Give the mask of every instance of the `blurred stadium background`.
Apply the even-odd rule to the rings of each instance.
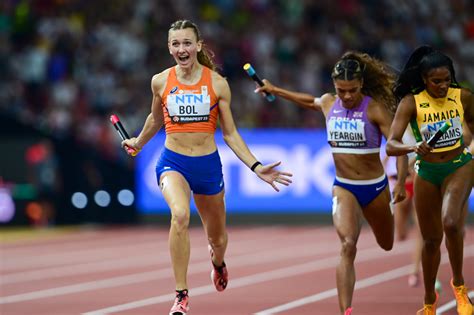
[[[283,160],[284,168],[295,173],[293,185],[277,194],[260,184],[223,144],[220,135],[216,135],[224,164],[229,214],[251,222],[278,218],[287,223],[290,214],[298,214],[307,223],[309,216],[330,216],[330,190],[333,175],[332,162],[324,140],[324,120],[321,115],[304,111],[280,99],[271,104],[253,93],[254,85],[241,68],[246,62],[252,63],[260,75],[288,88],[316,94],[333,90],[330,74],[332,66],[345,50],[352,49],[366,52],[387,62],[396,69],[400,68],[412,49],[422,44],[430,44],[451,56],[455,62],[458,80],[471,89],[474,82],[474,1],[470,0],[212,0],[109,0],[1,0],[0,5],[0,142],[3,152],[0,156],[0,221],[2,226],[34,225],[39,226],[78,224],[117,224],[140,223],[167,215],[167,208],[156,189],[154,159],[163,142],[162,131],[136,159],[129,158],[120,148],[118,136],[108,120],[111,113],[118,114],[131,135],[138,133],[150,108],[150,79],[154,74],[174,64],[166,48],[168,26],[177,19],[190,19],[198,24],[206,44],[213,50],[223,75],[228,78],[233,94],[233,113],[241,133],[256,155],[264,161]]]

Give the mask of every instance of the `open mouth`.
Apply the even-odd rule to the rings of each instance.
[[[189,56],[188,55],[186,56],[179,56],[178,59],[182,62],[187,62],[185,61],[189,60]]]

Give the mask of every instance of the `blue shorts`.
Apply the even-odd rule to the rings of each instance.
[[[385,174],[378,178],[371,180],[350,180],[342,178],[336,177],[334,184],[335,186],[339,186],[351,192],[355,196],[361,207],[365,207],[377,197],[388,185],[388,180]]]
[[[217,150],[210,154],[202,156],[188,156],[180,154],[170,150],[165,147],[162,152],[158,160],[156,167],[157,181],[159,182],[161,175],[167,171],[174,171],[178,172],[184,176],[190,186],[191,190],[196,194],[213,195],[222,191],[224,187],[222,168],[222,164]]]

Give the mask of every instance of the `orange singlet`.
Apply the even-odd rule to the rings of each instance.
[[[169,72],[165,89],[162,95],[162,105],[164,116],[164,121],[166,134],[177,133],[190,133],[195,132],[214,133],[216,129],[218,116],[218,99],[212,86],[212,74],[211,70],[203,65],[202,70],[201,79],[196,84],[190,85],[183,84],[179,82],[176,76],[176,68],[172,67]]]

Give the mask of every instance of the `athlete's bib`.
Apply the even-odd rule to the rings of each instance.
[[[170,94],[167,97],[167,104],[168,112],[172,122],[175,123],[203,122],[209,120],[210,108],[210,96],[207,92],[207,86],[201,86],[201,94],[188,94],[184,93]]]
[[[327,138],[332,147],[349,148],[353,148],[364,147],[367,143],[365,133],[365,121],[332,117],[327,121]]]
[[[434,145],[434,149],[442,148],[451,147],[455,145],[459,140],[462,135],[462,124],[460,116],[434,123],[421,123],[421,129],[420,131],[422,135],[424,140],[427,141],[444,125],[445,121],[449,121],[452,125],[446,132]]]

